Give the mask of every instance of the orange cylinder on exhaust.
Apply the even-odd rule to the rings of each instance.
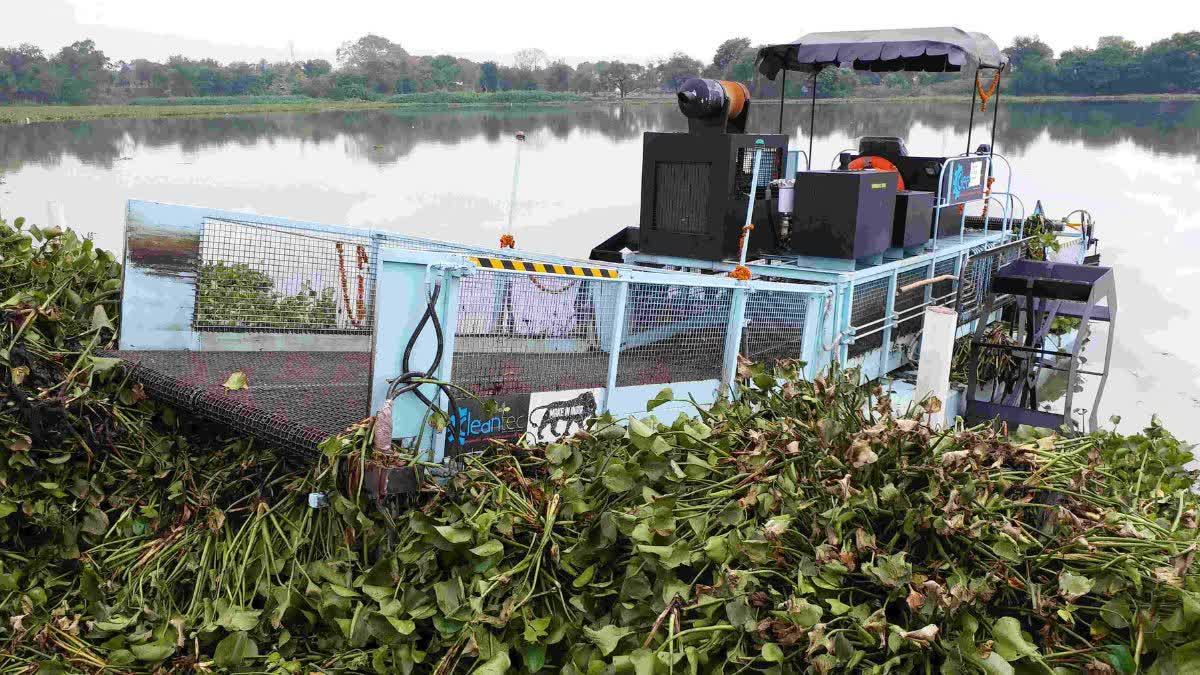
[[[728,119],[732,120],[740,115],[750,97],[748,89],[742,82],[718,80],[718,82],[724,90],[729,103],[728,112]]]

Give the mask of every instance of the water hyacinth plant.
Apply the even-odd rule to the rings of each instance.
[[[220,262],[203,264],[197,276],[197,289],[196,320],[201,325],[246,328],[258,327],[312,330],[329,330],[338,328],[334,286],[328,284],[317,290],[308,279],[303,280],[299,289],[290,293],[279,290],[280,284],[270,276],[244,263],[230,264]],[[347,281],[347,298],[353,293],[354,281]]]
[[[119,366],[95,354],[113,341],[119,265],[71,232],[42,231],[17,225],[0,225],[0,641],[0,661],[5,672],[183,672],[620,673],[1192,673],[1200,669],[1200,587],[1195,560],[1200,535],[1189,448],[1157,424],[1133,436],[1106,432],[1076,438],[960,427],[935,432],[920,420],[939,405],[900,411],[850,371],[801,382],[796,363],[741,364],[737,398],[688,415],[664,416],[669,390],[648,403],[644,418],[598,419],[589,429],[554,444],[500,444],[468,458],[450,479],[422,478],[420,494],[404,502],[378,501],[363,490],[361,465],[369,460],[420,463],[374,447],[371,419],[326,442],[316,466],[290,467],[250,439],[235,438],[149,399]]]

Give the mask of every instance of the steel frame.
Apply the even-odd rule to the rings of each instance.
[[[1016,345],[996,345],[985,341],[985,325],[979,324],[974,331],[968,367],[966,398],[966,414],[973,419],[1001,419],[1016,424],[1023,424],[1052,429],[1065,428],[1069,433],[1093,432],[1099,429],[1099,407],[1110,370],[1118,307],[1114,278],[1111,268],[1042,262],[1033,264],[1040,265],[1046,276],[1025,282],[1025,295],[1008,296],[1015,300],[1017,311],[1018,340]],[[976,374],[982,349],[998,349],[1018,355],[1022,376],[1018,388],[1001,402],[979,400],[977,394],[980,383]],[[1067,385],[1061,414],[1038,409],[1037,389],[1043,369],[1066,372]],[[1065,300],[1052,283],[1038,284],[1042,279],[1057,280],[1054,270],[1077,268],[1092,271],[1086,300]],[[1108,324],[1102,367],[1100,371],[1080,370],[1080,356],[1090,336],[1093,321]],[[1080,374],[1100,377],[1085,428],[1075,423],[1073,403],[1077,378]],[[1081,322],[1069,351],[1048,344],[1050,327],[1056,316],[1075,317]],[[990,288],[984,295],[983,314],[989,314],[1004,301]],[[1066,368],[1044,359],[1047,355],[1053,359],[1067,358]],[[1081,284],[1069,274],[1062,278],[1072,278],[1077,288]]]
[[[793,357],[805,363],[803,374],[812,378],[831,363],[850,364],[849,347],[862,338],[882,332],[881,353],[862,356],[864,377],[875,378],[897,367],[892,350],[898,325],[931,304],[947,302],[948,294],[935,296],[929,287],[921,304],[897,311],[895,299],[900,275],[921,268],[928,279],[941,262],[953,260],[953,269],[960,274],[973,250],[993,248],[1011,237],[1003,228],[984,233],[968,232],[933,244],[916,255],[871,265],[855,264],[853,269],[836,269],[817,261],[801,258],[752,261],[747,265],[756,277],[744,282],[727,276],[736,263],[629,254],[622,264],[600,265],[612,275],[587,278],[612,292],[612,303],[604,305],[611,334],[602,343],[607,359],[601,410],[623,414],[636,413],[659,388],[672,386],[679,397],[692,397],[696,405],[706,405],[731,392],[736,376],[737,360],[745,342],[750,300],[759,292],[785,293],[800,299],[785,302],[794,316],[801,346]],[[431,283],[442,287],[438,308],[444,327],[444,356],[435,376],[445,381],[452,379],[460,278],[481,269],[477,257],[505,258],[514,269],[485,268],[491,273],[517,275],[534,273],[522,260],[571,266],[596,265],[569,258],[469,246],[362,230],[196,208],[130,202],[130,212],[138,214],[138,226],[156,233],[165,231],[184,243],[195,241],[206,218],[221,219],[249,225],[370,238],[374,328],[354,350],[372,351],[371,413],[382,405],[389,379],[398,375],[397,367]],[[718,374],[712,380],[621,386],[617,376],[621,369],[623,340],[631,283],[692,288],[729,289],[730,307],[710,317],[696,317],[705,325],[723,321],[725,329]],[[126,307],[142,298],[164,297],[179,306],[170,313],[126,312],[121,344],[137,349],[211,349],[191,327],[195,277],[187,273],[168,275],[126,272],[124,300]],[[319,348],[337,336],[291,334],[281,337],[268,330],[226,335],[222,350],[286,350]],[[394,411],[394,435],[414,439],[436,459],[443,458],[445,435],[430,435],[422,425],[426,415],[414,401],[406,401]],[[877,279],[887,279],[888,298],[883,317],[855,326],[852,320],[856,287]],[[687,321],[652,329],[636,336],[652,342],[695,329]],[[423,367],[431,347],[423,336],[413,363]],[[549,271],[537,276],[579,278]],[[431,385],[427,394],[441,396]],[[185,252],[178,265],[188,265]],[[174,337],[182,329],[185,340]]]

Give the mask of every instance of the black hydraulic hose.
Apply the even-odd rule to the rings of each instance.
[[[436,303],[440,293],[440,286],[435,286],[432,292],[428,294],[426,308],[413,331],[403,353],[401,367],[404,372],[390,383],[387,394],[387,399],[392,400],[403,394],[412,393],[433,412],[438,410],[437,404],[419,389],[425,384],[434,384],[447,399],[447,432],[448,442],[458,444],[458,436],[456,430],[457,412],[458,408],[456,398],[451,388],[446,384],[441,382],[431,383],[426,381],[435,379],[444,353],[444,334],[436,312]],[[427,325],[433,326],[436,343],[436,349],[432,362],[427,371],[414,370],[410,363],[412,352],[420,335],[424,332]]]
[[[406,373],[418,374],[420,372],[412,370],[410,363],[412,352],[418,338],[424,331],[426,324],[432,322],[436,340],[436,350],[429,370],[424,374],[426,379],[430,379],[437,370],[443,355],[443,344],[444,336],[435,309],[435,303],[440,294],[440,286],[435,286],[432,292],[427,299],[427,305],[410,338],[403,353],[402,368]],[[410,383],[411,391],[429,407],[434,403],[419,390],[420,383]]]

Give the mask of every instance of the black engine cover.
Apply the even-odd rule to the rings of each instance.
[[[773,200],[766,200],[767,184],[780,176],[786,159],[787,135],[660,133],[649,132],[644,135],[640,229],[640,251],[644,253],[718,261],[737,257],[739,236],[744,223],[755,148],[763,150],[757,185],[754,224],[766,227],[768,209],[774,209]]]

